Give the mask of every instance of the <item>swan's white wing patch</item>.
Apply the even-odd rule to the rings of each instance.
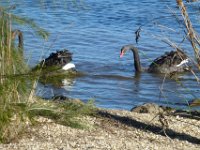
[[[69,63],[67,64],[61,68],[66,71],[67,70],[74,68],[75,68],[75,64],[71,63]]]
[[[184,64],[188,63],[189,61],[190,60],[186,59],[182,61],[181,62],[181,63],[175,66],[179,67],[183,65]]]

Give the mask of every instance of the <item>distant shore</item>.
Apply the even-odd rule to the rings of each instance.
[[[55,123],[51,120],[46,118],[41,117],[37,118],[40,123],[36,126],[29,126],[26,132],[18,137],[9,144],[1,144],[0,149],[9,150],[25,150],[23,149],[32,150],[46,149],[65,150],[73,149],[80,150],[86,150],[90,149],[94,150],[99,149],[121,149],[125,150],[156,149],[176,149],[185,150],[189,149],[196,150],[200,150],[200,118],[199,114],[195,115],[188,113],[180,112],[174,113],[172,109],[167,109],[154,105],[153,106],[154,108],[150,111],[144,108],[142,109],[137,107],[136,111],[130,112],[132,111],[116,110],[100,109],[97,116],[89,116],[78,119],[86,124],[86,129],[77,129]]]

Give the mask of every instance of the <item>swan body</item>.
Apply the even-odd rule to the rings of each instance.
[[[44,70],[45,68],[54,67],[58,69],[61,69],[65,71],[72,70],[70,69],[75,69],[75,64],[74,64],[70,61],[72,61],[72,53],[65,49],[64,50],[58,51],[55,53],[51,53],[50,56],[42,61],[41,60],[40,66],[43,66]]]
[[[180,73],[188,70],[189,69],[187,63],[188,65],[189,60],[186,54],[182,51],[178,49],[175,51],[167,52],[163,55],[157,58],[152,62],[147,70],[147,71],[152,73],[167,74],[173,73],[175,72]],[[120,57],[123,57],[127,50],[131,50],[133,53],[134,60],[134,64],[136,72],[141,72],[142,70],[140,63],[140,57],[139,59],[138,49],[132,45],[124,45],[121,50]]]

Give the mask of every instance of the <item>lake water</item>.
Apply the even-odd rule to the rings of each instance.
[[[46,98],[61,94],[70,97],[79,98],[85,101],[93,98],[97,107],[124,109],[129,110],[133,107],[147,102],[151,102],[178,107],[183,107],[187,108],[187,101],[200,97],[200,92],[199,85],[191,73],[179,76],[179,82],[169,79],[164,80],[164,77],[149,73],[143,72],[141,76],[136,78],[134,74],[133,59],[131,52],[127,53],[121,60],[119,57],[121,47],[126,44],[135,44],[139,49],[142,66],[148,67],[152,60],[173,48],[160,40],[167,38],[181,46],[191,57],[194,57],[193,50],[187,41],[181,42],[184,35],[181,27],[173,15],[180,12],[176,5],[176,1],[168,0],[80,0],[76,3],[64,0],[57,1],[51,0],[14,0],[11,2],[6,0],[0,3],[5,5],[9,4],[16,4],[16,9],[13,11],[18,15],[27,17],[32,19],[40,26],[46,29],[50,34],[48,41],[38,38],[28,25],[19,28],[24,32],[25,56],[27,61],[31,67],[35,66],[42,58],[48,57],[51,52],[65,48],[73,52],[73,60],[78,70],[85,73],[87,75],[71,80],[65,80],[68,84],[64,86],[42,85],[38,85],[37,95],[42,96]],[[191,15],[194,27],[199,31],[199,3],[187,4],[190,12],[196,12],[196,15]],[[137,45],[135,41],[135,31],[142,25],[141,37]]]

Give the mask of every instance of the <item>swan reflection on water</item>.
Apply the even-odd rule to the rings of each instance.
[[[64,78],[57,80],[53,82],[48,82],[44,83],[40,82],[38,84],[38,88],[37,88],[38,90],[36,91],[36,95],[40,96],[44,98],[49,99],[53,97],[62,95],[64,96],[68,96],[65,94],[67,94],[73,89],[73,85],[74,85],[76,81],[75,78]]]
[[[62,88],[68,91],[68,90],[72,89],[72,88],[76,81],[73,79],[65,78],[67,79],[62,79],[62,84],[61,88]]]

